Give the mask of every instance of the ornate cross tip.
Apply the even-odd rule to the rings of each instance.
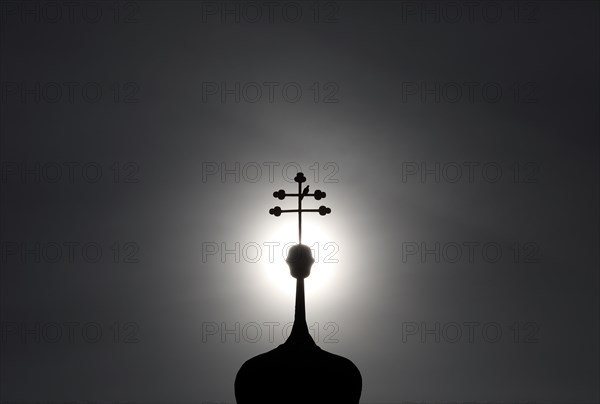
[[[326,198],[326,193],[320,190],[315,190],[314,193],[309,193],[309,186],[306,186],[302,191],[302,183],[306,182],[306,178],[302,172],[298,172],[294,179],[298,184],[298,193],[287,193],[282,189],[274,192],[273,196],[281,201],[287,197],[298,197],[298,209],[281,209],[278,205],[270,209],[269,213],[277,217],[284,213],[298,213],[299,221],[299,244],[301,244],[301,229],[302,213],[313,212],[317,212],[322,216],[324,216],[331,213],[331,209],[323,205],[316,209],[302,209],[302,200],[306,197],[314,197],[316,201]]]

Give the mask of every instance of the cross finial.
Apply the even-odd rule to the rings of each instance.
[[[309,188],[308,184],[302,191],[302,183],[306,182],[306,178],[302,172],[298,172],[294,180],[294,181],[298,183],[298,193],[290,194],[287,193],[282,189],[273,193],[274,197],[282,200],[286,197],[292,196],[293,197],[298,197],[298,209],[282,210],[278,205],[268,211],[269,213],[275,216],[279,216],[283,213],[296,212],[298,213],[298,231],[299,239],[298,243],[301,244],[302,230],[302,213],[307,212],[318,212],[321,216],[331,213],[331,209],[324,206],[320,206],[319,209],[302,209],[302,199],[305,197],[314,197],[317,201],[326,197],[326,193],[316,189],[314,193],[309,193]]]

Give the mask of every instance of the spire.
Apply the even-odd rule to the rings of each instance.
[[[306,320],[305,309],[304,278],[297,278],[296,293],[295,316],[292,330],[286,342],[287,344],[298,345],[316,345],[312,337],[309,332]]]
[[[278,206],[270,209],[269,213],[279,217],[283,213],[298,212],[298,244],[290,248],[286,261],[290,268],[291,275],[297,279],[296,292],[295,318],[291,333],[285,344],[303,344],[316,345],[309,332],[306,321],[305,307],[304,278],[309,276],[311,267],[314,262],[310,248],[308,246],[301,244],[302,238],[302,213],[309,212],[318,212],[321,216],[331,213],[331,209],[321,205],[318,209],[302,209],[302,200],[306,197],[313,197],[317,200],[327,197],[324,192],[317,190],[313,193],[309,193],[309,185],[302,189],[302,184],[307,180],[302,172],[298,172],[294,180],[298,183],[298,194],[288,194],[282,189],[273,193],[274,197],[282,200],[286,197],[298,197],[298,209],[283,210]]]

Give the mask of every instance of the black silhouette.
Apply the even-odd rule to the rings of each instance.
[[[310,195],[308,186],[301,192],[302,183],[307,180],[302,173],[298,173],[294,180],[298,183],[298,194],[286,194],[284,190],[275,191],[273,196],[281,200],[288,196],[298,197],[298,210],[283,210],[277,206],[268,212],[276,216],[289,212],[298,212],[299,226],[299,243],[290,249],[286,261],[290,268],[291,275],[297,279],[295,313],[295,318],[291,333],[285,343],[270,351],[250,359],[244,363],[238,372],[235,382],[235,395],[238,404],[252,403],[322,403],[333,404],[338,403],[351,404],[359,402],[362,388],[362,378],[359,370],[349,359],[327,352],[317,346],[308,331],[305,313],[304,278],[308,277],[314,260],[309,247],[301,243],[302,212],[317,212],[321,215],[330,214],[332,210],[322,205],[319,209],[302,209],[303,197],[312,196],[317,200],[327,197],[325,193],[318,190]]]

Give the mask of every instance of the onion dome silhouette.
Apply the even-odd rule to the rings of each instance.
[[[313,197],[318,200],[327,197],[324,192],[317,190],[311,194],[307,186],[302,192],[302,184],[306,179],[303,173],[298,173],[294,179],[298,184],[298,194],[289,194],[282,190],[275,192],[274,197],[282,200],[286,197],[298,197],[298,209],[286,210],[276,207],[268,211],[275,216],[279,216],[283,213],[298,212],[299,243],[289,249],[287,260],[291,276],[296,279],[295,317],[292,330],[287,340],[276,348],[247,360],[238,371],[234,385],[237,404],[272,403],[287,403],[296,404],[323,403],[332,404],[339,403],[350,404],[359,403],[362,387],[362,379],[359,369],[348,359],[321,349],[314,341],[309,332],[306,320],[305,306],[304,279],[309,276],[314,261],[311,250],[308,246],[301,244],[302,234],[302,212],[317,212],[323,216],[331,213],[331,209],[323,206],[318,209],[302,209],[302,200],[306,197]]]

